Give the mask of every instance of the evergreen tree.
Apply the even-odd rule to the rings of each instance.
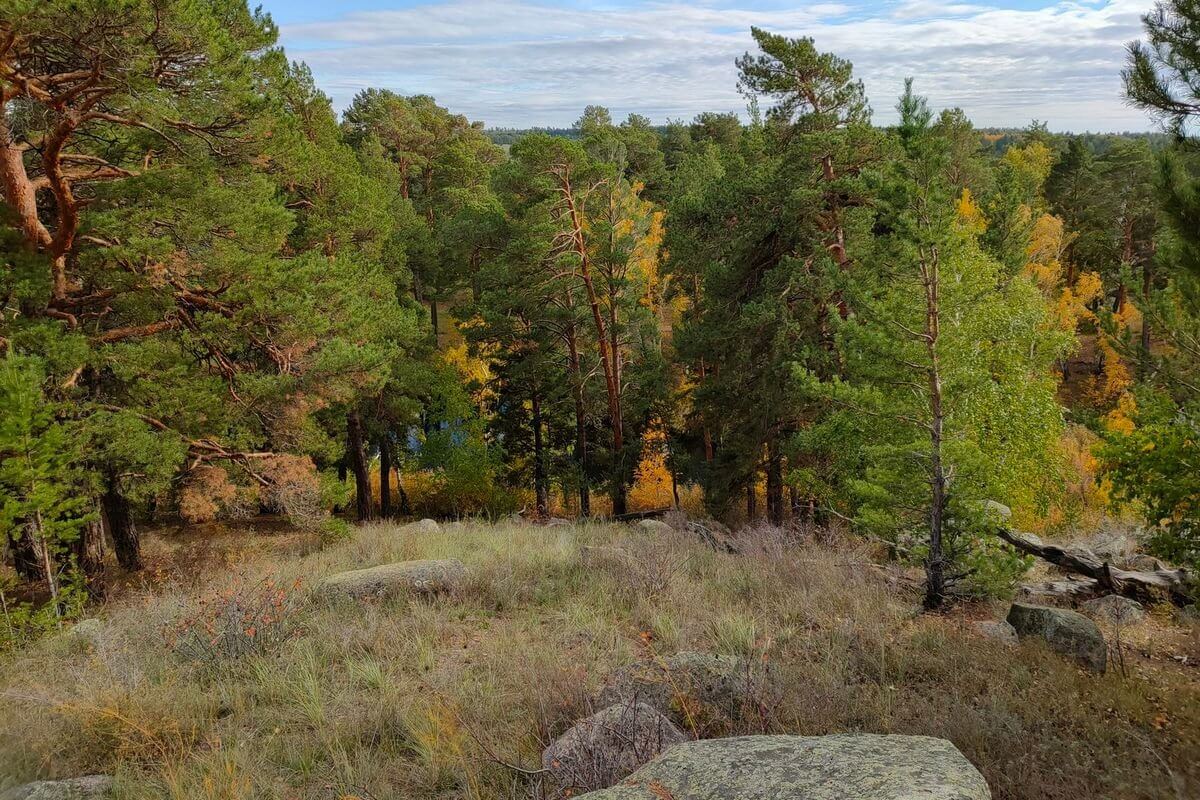
[[[844,373],[830,382],[802,368],[806,381],[842,409],[812,431],[814,437],[860,436],[845,463],[852,470],[861,458],[861,477],[853,485],[860,525],[925,563],[927,608],[939,607],[956,584],[969,577],[978,585],[1014,577],[1016,564],[1004,557],[989,535],[981,512],[987,499],[1011,500],[1046,473],[1061,416],[1050,368],[1069,338],[1052,330],[1045,300],[1029,277],[1006,278],[1004,267],[981,248],[976,233],[957,216],[956,201],[964,187],[951,181],[952,150],[948,140],[939,136],[923,98],[913,95],[910,83],[900,101],[899,152],[885,175],[879,201],[878,238],[870,269],[855,272],[848,297],[851,314],[837,328]]]

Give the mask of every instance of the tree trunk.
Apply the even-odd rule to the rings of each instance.
[[[585,518],[590,516],[590,491],[587,461],[587,446],[586,409],[584,395],[584,387],[575,324],[571,323],[566,330],[566,340],[568,348],[568,369],[571,377],[576,431],[574,455],[578,472],[579,515]],[[574,310],[573,296],[568,291],[567,304],[569,309]]]
[[[531,397],[534,453],[534,477],[536,514],[539,519],[546,519],[549,515],[549,488],[547,480],[543,435],[543,426],[540,395],[536,391]]]
[[[136,571],[143,568],[140,553],[140,539],[129,503],[121,493],[117,479],[110,475],[106,481],[105,490],[101,500],[102,516],[113,543],[118,562],[125,570]]]
[[[1196,600],[1191,593],[1193,575],[1186,569],[1159,569],[1142,571],[1117,569],[1088,549],[1079,547],[1064,547],[1043,543],[1038,537],[997,526],[995,533],[1003,540],[1020,550],[1043,559],[1070,572],[1081,574],[1095,581],[1089,590],[1101,590],[1126,596],[1149,604],[1158,602],[1164,595],[1180,608],[1190,605]]]
[[[393,518],[391,498],[391,472],[392,468],[390,448],[387,436],[385,435],[379,439],[380,463],[380,515],[382,519],[388,520]]]
[[[24,528],[18,536],[10,541],[9,545],[12,558],[11,562],[14,569],[23,580],[31,582],[37,582],[45,579],[41,562],[37,547],[28,528]]]
[[[357,411],[351,411],[347,417],[348,459],[356,481],[356,505],[357,519],[361,522],[371,521],[373,515],[373,501],[364,444],[363,428],[361,418]]]
[[[103,560],[104,556],[104,529],[103,512],[101,508],[101,516],[83,527],[77,539],[71,543],[71,553],[75,563],[75,567],[83,577],[87,593],[91,598],[98,599],[105,597],[106,589]]]
[[[942,458],[942,446],[944,417],[939,359],[937,347],[940,331],[938,251],[933,247],[927,259],[922,252],[922,268],[926,305],[924,340],[929,364],[927,370],[930,416],[930,482],[931,492],[929,553],[926,562],[926,593],[924,603],[926,609],[936,609],[944,603],[947,587],[943,538],[943,531],[947,484]]]
[[[624,442],[620,384],[618,371],[619,362],[611,349],[607,326],[600,305],[600,299],[593,280],[590,257],[585,236],[585,222],[576,202],[568,171],[563,170],[558,175],[560,191],[564,199],[572,228],[570,234],[572,247],[579,260],[579,276],[584,286],[596,331],[601,363],[604,374],[610,424],[613,442],[612,500],[614,514],[626,513],[623,461]]]
[[[439,320],[439,312],[436,300],[430,300],[429,306],[430,308],[431,322],[435,343],[435,349],[440,349]]]
[[[1140,343],[1142,363],[1142,375],[1147,374],[1150,366],[1151,346],[1151,329],[1149,320],[1150,310],[1151,294],[1153,287],[1153,276],[1152,267],[1153,255],[1145,259],[1143,264],[1142,287],[1142,300],[1143,304],[1142,325],[1140,336]]]
[[[757,509],[756,478],[755,473],[752,472],[747,486],[746,505],[747,522],[751,524],[757,517]]]
[[[399,462],[391,451],[391,446],[388,442],[390,461],[395,464],[396,477],[396,481],[399,503],[399,512],[401,516],[406,517],[412,516],[412,509],[409,498],[405,490]]]
[[[766,475],[766,495],[768,518],[772,525],[782,526],[784,519],[783,486],[782,481],[782,459],[780,455],[776,438],[773,434],[768,441],[768,457]]]

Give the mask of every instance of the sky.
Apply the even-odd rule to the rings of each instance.
[[[611,0],[604,2],[568,0],[260,0],[280,27],[281,40],[291,58],[305,61],[340,111],[360,89],[378,86],[406,94],[432,94],[442,106],[495,127],[570,126],[588,103],[607,106],[616,120],[637,112],[657,123],[694,117],[699,111],[745,112],[746,100],[737,93],[734,58],[753,48],[751,25],[790,36],[812,36],[818,48],[850,59],[864,83],[879,125],[895,121],[894,106],[906,76],[914,76],[916,91],[928,96],[933,108],[962,107],[977,126],[1024,126],[1036,118],[1056,131],[1118,131],[1151,129],[1146,116],[1122,101],[1120,78],[1127,43],[1141,35],[1140,16],[1151,9],[1153,0],[968,0],[964,2],[925,0],[691,0]]]

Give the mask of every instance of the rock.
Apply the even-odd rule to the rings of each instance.
[[[1022,599],[1032,601],[1036,604],[1055,603],[1071,603],[1094,597],[1099,590],[1099,582],[1093,579],[1068,576],[1066,580],[1024,583],[1017,587],[1017,596]]]
[[[979,635],[989,638],[1008,646],[1015,646],[1019,641],[1016,630],[1011,624],[1003,620],[973,621],[972,626]]]
[[[1153,572],[1170,568],[1160,560],[1150,555],[1138,553],[1125,560],[1124,564],[1124,568],[1129,570]]]
[[[948,741],[931,737],[864,734],[842,734],[822,737],[781,736],[752,736],[694,741],[676,745],[614,787],[582,796],[591,800],[837,800],[991,800],[988,786],[974,766]]]
[[[442,528],[437,521],[429,518],[425,518],[405,525],[400,529],[405,532],[421,534],[430,534],[439,532]]]
[[[564,795],[608,787],[616,783],[672,745],[685,741],[687,737],[664,716],[648,705],[641,703],[618,703],[578,722],[547,747],[542,756],[542,764]]]
[[[0,794],[0,800],[97,800],[110,797],[113,782],[111,777],[106,775],[90,775],[62,780],[39,781],[12,788]]]
[[[669,525],[661,520],[653,519],[643,519],[637,523],[636,527],[643,532],[662,535],[674,533],[674,529]]]
[[[70,641],[84,648],[98,649],[102,643],[104,636],[104,624],[99,618],[88,618],[79,621],[64,632],[64,636]]]
[[[985,515],[997,521],[1005,522],[1011,519],[1012,515],[1011,507],[990,499],[983,502],[983,508]]]
[[[1106,670],[1107,646],[1103,635],[1094,622],[1081,614],[1070,610],[1014,602],[1006,619],[1022,639],[1033,636],[1043,639],[1058,653],[1073,658],[1086,668],[1097,673],[1102,673]]]
[[[327,577],[318,584],[316,590],[319,594],[357,598],[384,597],[407,592],[419,594],[434,594],[453,590],[461,586],[467,575],[466,567],[456,559],[420,560],[394,563],[340,573]]]
[[[1113,624],[1131,624],[1139,622],[1145,619],[1146,613],[1142,604],[1132,599],[1120,595],[1110,594],[1083,603],[1083,608],[1094,618]]]
[[[752,670],[747,662],[737,657],[700,652],[684,651],[657,661],[638,662],[618,669],[607,678],[598,696],[597,705],[604,706],[620,702],[642,702],[669,716],[678,724],[691,725],[684,710],[685,703],[694,720],[696,710],[702,710],[708,719],[717,716],[734,721],[751,712],[761,703],[770,704],[774,687],[769,674],[759,670]],[[697,702],[703,705],[702,709],[692,707]]]
[[[1130,532],[1120,529],[1106,529],[1098,532],[1076,543],[1076,546],[1089,550],[1101,559],[1114,564],[1122,563],[1136,553],[1140,547],[1137,540]]]

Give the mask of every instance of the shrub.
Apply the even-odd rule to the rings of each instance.
[[[3,616],[3,621],[0,625],[0,652],[21,647],[60,627],[62,622],[76,619],[81,616],[88,599],[88,594],[81,576],[60,586],[56,605],[52,602],[37,604],[30,602],[16,602],[7,594],[2,575],[0,577],[0,612]]]
[[[266,578],[256,583],[237,586],[218,594],[201,599],[195,612],[182,618],[165,632],[166,641],[176,654],[187,660],[210,665],[251,655],[264,655],[278,651],[283,644],[298,634],[299,628],[294,619],[298,604],[296,591],[300,584],[299,579],[289,585],[282,585],[272,578]]]

